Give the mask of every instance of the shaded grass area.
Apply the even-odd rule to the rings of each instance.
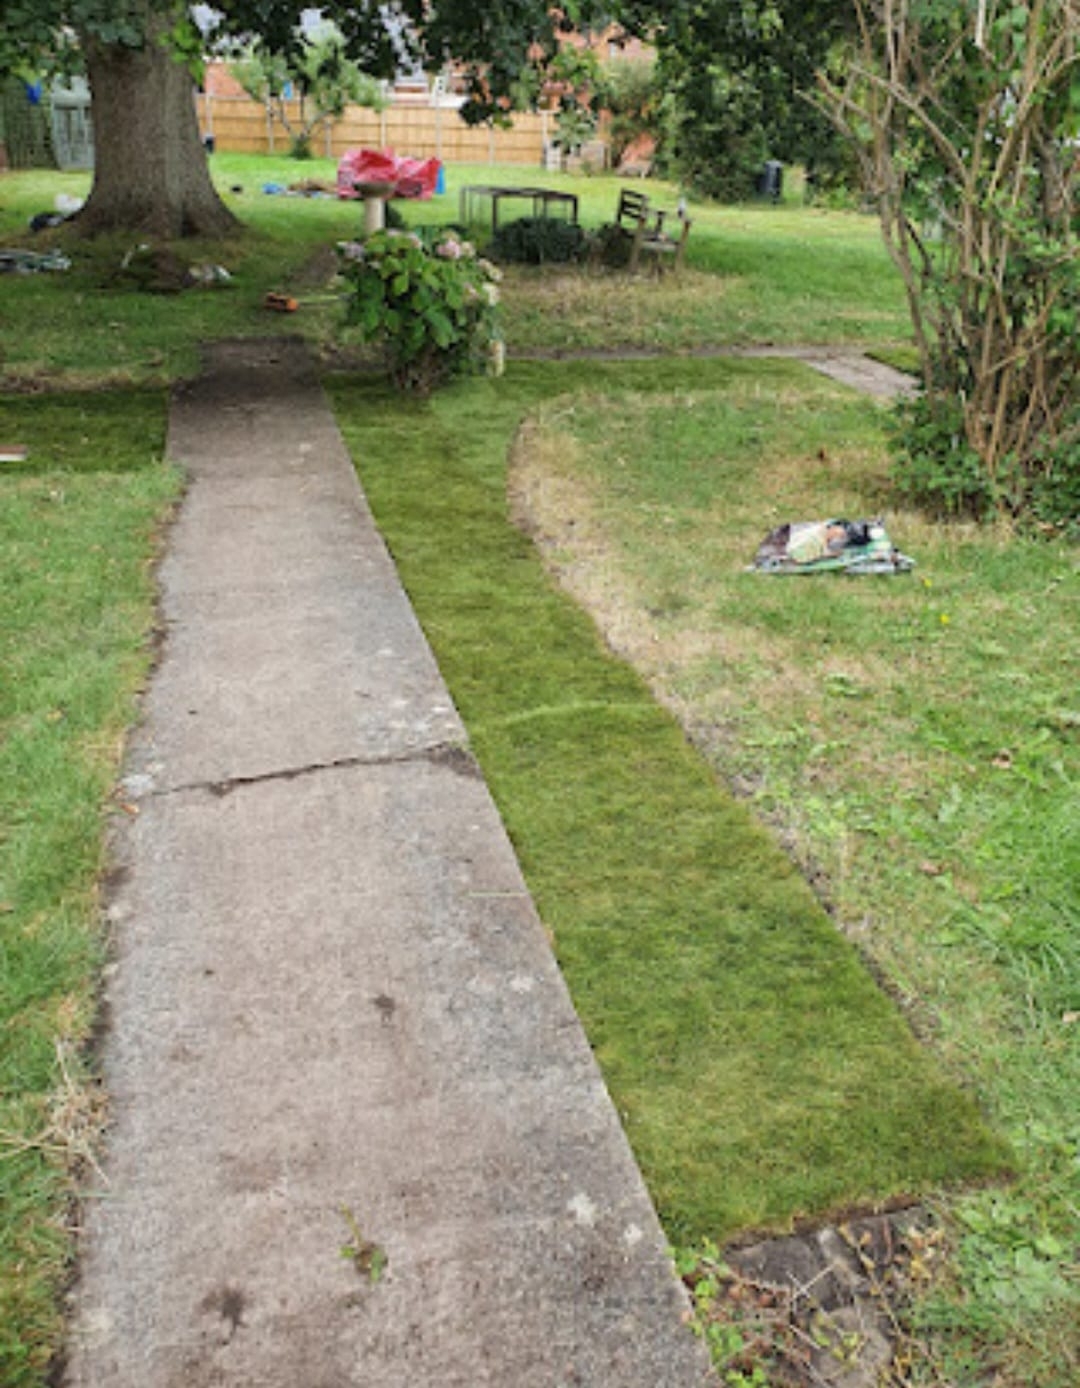
[[[331,315],[323,305],[289,317],[266,310],[263,301],[267,291],[290,289],[317,250],[355,232],[360,220],[357,208],[330,200],[264,197],[250,178],[226,168],[219,182],[226,202],[246,224],[236,235],[220,241],[185,240],[174,248],[187,264],[222,264],[233,277],[227,285],[166,294],[136,291],[120,274],[124,257],[139,241],[138,236],[105,236],[87,243],[63,228],[31,236],[25,231],[28,217],[51,206],[56,192],[82,197],[88,189],[88,175],[37,172],[6,175],[0,185],[0,236],[5,244],[21,244],[32,250],[60,246],[72,260],[71,270],[58,273],[4,276],[5,332],[0,367],[12,386],[27,380],[48,386],[164,381],[196,372],[199,342],[222,337],[273,335],[289,330],[320,332]],[[256,164],[249,172],[270,179],[283,161],[269,161],[264,169]]]
[[[210,162],[215,182],[243,229],[221,241],[186,241],[173,248],[190,264],[222,265],[233,275],[229,285],[167,295],[135,291],[120,278],[121,262],[139,238],[119,236],[82,241],[68,227],[32,235],[26,227],[33,214],[51,209],[56,195],[83,196],[89,187],[86,173],[8,172],[0,182],[0,243],[42,249],[58,245],[72,258],[72,269],[62,273],[4,277],[4,338],[0,354],[0,377],[13,386],[167,381],[196,371],[198,342],[221,337],[301,333],[318,348],[334,348],[343,316],[331,282],[334,243],[358,235],[363,220],[359,206],[329,198],[267,196],[263,185],[334,179],[333,161],[220,154]],[[911,340],[900,284],[886,256],[875,221],[867,216],[792,206],[723,207],[695,205],[688,268],[681,277],[576,269],[511,270],[503,287],[505,334],[510,351],[621,346],[683,350],[712,344],[849,342],[885,348]],[[428,201],[397,203],[410,225],[453,222],[459,214],[458,192],[466,183],[522,182],[525,169],[452,165],[446,194]],[[611,176],[584,179],[545,173],[542,182],[579,195],[583,225],[597,227],[613,218],[621,181]],[[267,291],[288,291],[301,302],[296,314],[275,314],[263,305]],[[659,205],[674,206],[678,189],[650,180],[649,193]]]
[[[391,398],[377,386],[344,380],[334,388],[334,403],[364,484],[494,791],[586,1027],[670,1236],[681,1243],[757,1227],[788,1228],[794,1219],[1000,1173],[1008,1157],[967,1097],[945,1079],[822,911],[799,874],[744,807],[732,800],[633,671],[604,651],[588,618],[549,583],[529,541],[507,522],[506,458],[521,417],[543,400],[578,386],[577,367],[517,365],[504,382],[463,384],[424,407]],[[698,362],[589,369],[593,387],[663,391],[688,378],[717,388],[752,370],[741,363]]]
[[[545,484],[568,487],[546,516],[548,557],[694,735],[720,773],[742,785],[761,814],[783,829],[831,899],[837,915],[905,998],[950,1071],[969,1077],[1017,1156],[1013,1186],[950,1200],[943,1211],[955,1243],[951,1279],[922,1307],[920,1326],[949,1382],[1070,1387],[1080,1380],[1080,1266],[1076,1245],[1080,1199],[1080,930],[1080,658],[1075,637],[1080,610],[1080,559],[1075,548],[968,526],[932,526],[913,513],[890,511],[879,411],[792,364],[774,363],[706,390],[700,377],[667,391],[557,401],[541,410],[528,450]],[[763,533],[781,520],[876,514],[884,505],[892,539],[919,561],[915,574],[898,579],[766,578],[744,572]]]
[[[41,1383],[60,1332],[59,1292],[70,1253],[63,1210],[72,1190],[72,1164],[87,1148],[96,1118],[93,1092],[79,1086],[86,1070],[80,1052],[95,1018],[95,982],[103,951],[97,909],[104,806],[115,775],[124,730],[134,714],[133,696],[145,671],[152,596],[148,565],[163,514],[177,491],[177,477],[161,465],[166,401],[161,393],[148,393],[0,400],[0,439],[26,442],[32,451],[26,465],[0,464],[0,1248],[0,1381],[13,1387]]]

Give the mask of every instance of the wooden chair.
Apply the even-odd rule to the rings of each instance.
[[[684,261],[685,249],[692,223],[681,210],[675,213],[651,207],[647,195],[632,189],[623,189],[620,194],[615,223],[622,231],[632,238],[629,268],[633,273],[639,267],[642,255],[652,255],[658,272],[662,270],[665,257],[669,258],[675,269],[679,269]],[[665,231],[665,221],[672,217],[677,218],[681,228],[677,236]]]

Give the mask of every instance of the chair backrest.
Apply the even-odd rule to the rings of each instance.
[[[624,221],[632,222],[635,226],[645,220],[650,211],[648,197],[644,194],[633,190],[623,189],[620,193],[616,221],[618,225],[623,225]]]

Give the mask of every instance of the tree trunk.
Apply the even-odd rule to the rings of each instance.
[[[75,224],[86,236],[117,229],[162,239],[223,235],[237,224],[213,187],[196,117],[191,75],[163,44],[164,19],[150,15],[144,45],[138,48],[103,43],[89,35],[80,36],[91,90],[95,148],[95,167],[91,193]]]

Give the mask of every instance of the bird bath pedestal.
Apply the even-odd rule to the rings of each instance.
[[[378,182],[356,182],[353,186],[364,202],[364,218],[363,227],[365,237],[385,228],[385,200],[394,192],[395,184],[391,182],[380,181]]]

